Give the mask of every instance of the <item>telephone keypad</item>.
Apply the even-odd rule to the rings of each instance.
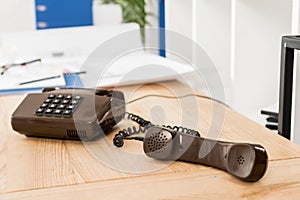
[[[76,95],[77,96],[73,96],[70,94],[66,95],[58,94],[50,94],[47,98],[35,112],[36,117],[37,116],[56,117],[71,117],[74,112],[81,102],[82,98],[82,96]]]

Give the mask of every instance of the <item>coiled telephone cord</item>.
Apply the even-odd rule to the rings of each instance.
[[[137,136],[131,136],[137,134],[144,133],[151,127],[155,125],[151,123],[151,122],[139,116],[132,113],[125,112],[125,114],[124,118],[131,120],[140,125],[137,129],[135,126],[126,128],[127,129],[120,130],[118,134],[116,134],[113,140],[114,145],[118,147],[122,147],[124,144],[124,140],[136,140],[143,141],[145,137]],[[195,130],[189,129],[185,127],[179,126],[162,125],[164,127],[177,131],[187,134],[200,137],[201,136],[199,132]]]

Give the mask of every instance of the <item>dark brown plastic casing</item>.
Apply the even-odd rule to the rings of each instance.
[[[214,167],[220,169],[224,170],[233,175],[243,180],[252,182],[257,181],[262,178],[265,173],[267,168],[268,158],[266,150],[261,145],[245,143],[233,143],[207,139],[193,136],[162,127],[152,126],[146,133],[143,148],[147,156],[157,159],[164,160],[177,160],[196,163]]]
[[[123,92],[113,90],[91,89],[63,89],[47,88],[41,93],[28,94],[12,115],[11,120],[12,128],[16,131],[27,136],[65,139],[88,140],[92,140],[106,133],[124,117],[125,109],[125,104]],[[76,109],[71,117],[59,117],[37,116],[35,112],[50,94],[63,94],[80,95],[82,99],[79,105]]]

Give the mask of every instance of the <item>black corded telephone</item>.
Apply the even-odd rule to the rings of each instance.
[[[28,94],[12,115],[11,122],[13,129],[18,132],[27,136],[54,138],[64,139],[91,140],[101,135],[101,132],[106,133],[123,118],[125,111],[125,105],[124,96],[122,92],[114,90],[90,89],[67,89],[45,88],[42,93]]]

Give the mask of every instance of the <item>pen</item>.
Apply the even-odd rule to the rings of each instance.
[[[56,76],[48,77],[40,79],[38,79],[30,81],[19,83],[19,85],[23,85],[37,82],[51,79],[60,78],[61,76],[62,75],[58,75]]]
[[[60,76],[62,75],[56,75],[58,76],[54,76],[38,79],[25,82],[19,83],[19,85],[23,85],[33,83],[42,81],[47,80],[58,78],[62,77]],[[80,72],[68,73],[64,73],[64,75],[73,75],[82,74],[86,73],[86,71],[82,71]]]
[[[62,73],[65,75],[73,75],[84,74],[87,72],[85,71],[82,71],[78,72],[70,72]]]

